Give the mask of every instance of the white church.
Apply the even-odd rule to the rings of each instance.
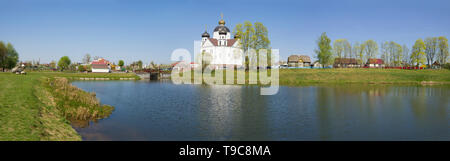
[[[209,33],[206,30],[202,35],[201,52],[208,54],[211,56],[210,66],[212,66],[216,68],[220,68],[224,65],[233,65],[242,66],[244,63],[243,54],[241,53],[239,39],[239,35],[234,35],[232,39],[231,36],[230,29],[225,26],[225,22],[222,18],[219,22],[219,24],[214,30],[212,38],[211,38]]]

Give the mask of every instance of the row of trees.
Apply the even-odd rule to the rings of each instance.
[[[72,64],[70,58],[67,56],[62,56],[58,62],[58,69],[62,71],[65,70],[75,70],[77,66],[78,67],[78,71],[84,72],[85,71],[89,71],[91,68],[91,66],[86,64],[88,64],[92,61],[91,58],[90,54],[85,54],[84,58],[83,56],[83,61],[84,65],[80,65]],[[143,65],[144,65],[142,60],[138,60],[133,62],[127,66],[126,67],[127,70],[139,70],[143,69]],[[149,68],[156,69],[163,67],[167,68],[167,65],[159,64],[161,65],[156,64],[152,61],[150,64]],[[124,60],[119,60],[117,64],[119,66],[122,68],[126,66],[125,65]],[[99,59],[99,57],[95,56],[94,59],[95,60]],[[55,64],[53,60],[52,62],[54,64]]]
[[[10,42],[6,44],[2,41],[0,41],[0,68],[1,66],[3,73],[5,70],[6,69],[11,69],[15,67],[17,65],[19,57],[18,53]]]
[[[449,56],[449,50],[447,38],[443,36],[439,37],[430,37],[425,39],[425,41],[418,39],[415,43],[411,50],[405,45],[401,45],[393,41],[388,41],[381,43],[381,47],[379,50],[378,44],[372,40],[368,40],[362,43],[357,42],[352,45],[345,39],[336,39],[331,46],[331,39],[323,32],[317,41],[318,48],[315,51],[320,63],[326,66],[333,64],[334,58],[356,58],[361,64],[365,64],[365,61],[371,58],[377,58],[380,50],[381,53],[380,58],[384,60],[386,65],[393,66],[417,66],[426,64],[430,67],[435,61],[442,65],[446,63]]]

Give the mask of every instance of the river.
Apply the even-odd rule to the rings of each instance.
[[[449,114],[450,106],[450,86],[423,86],[365,85],[325,85],[298,87],[280,86],[278,94],[270,96],[259,95],[260,89],[256,86],[241,86],[225,85],[217,86],[195,85],[176,85],[168,81],[77,81],[72,84],[86,91],[96,93],[102,104],[107,104],[115,107],[115,111],[107,118],[81,126],[74,126],[78,133],[86,140],[117,140],[190,141],[213,140],[268,140],[272,141],[285,140],[433,140],[450,140]]]

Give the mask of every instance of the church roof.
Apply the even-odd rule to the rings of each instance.
[[[223,31],[230,32],[230,31],[227,27],[223,25],[221,25],[217,26],[214,30],[214,32],[220,31],[218,32]]]
[[[214,38],[209,38],[209,39],[214,46],[218,46],[218,40]]]
[[[236,41],[238,40],[236,39],[228,39],[227,42],[227,46],[233,46]]]
[[[209,33],[208,33],[205,31],[202,35],[202,37],[210,37]]]
[[[232,46],[236,43],[237,39],[227,39],[227,47],[231,47]],[[218,40],[214,38],[209,38],[210,42],[215,46],[218,46]]]
[[[226,35],[227,33],[227,31],[223,29],[221,30],[219,30],[219,34],[222,35]]]

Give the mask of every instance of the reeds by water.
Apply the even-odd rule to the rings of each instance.
[[[57,77],[53,78],[47,78],[46,83],[49,87],[50,91],[55,99],[56,105],[57,107],[66,118],[70,120],[92,120],[104,118],[110,115],[114,109],[114,107],[107,105],[102,105],[96,97],[95,93],[86,92],[70,84],[67,78]]]

